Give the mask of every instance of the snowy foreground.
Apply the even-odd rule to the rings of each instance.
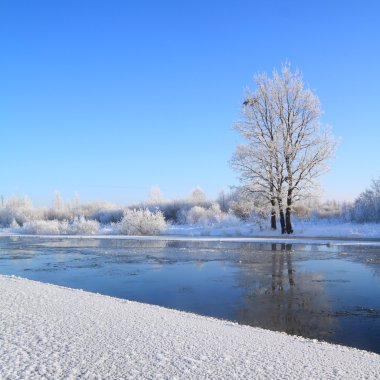
[[[0,377],[9,379],[58,378],[74,379],[79,378],[148,378],[152,379],[173,378],[181,379],[192,378],[213,378],[217,379],[250,378],[287,379],[304,378],[371,379],[380,378],[380,356],[375,354],[346,347],[328,344],[252,327],[242,326],[229,322],[143,304],[8,276],[0,276]]]

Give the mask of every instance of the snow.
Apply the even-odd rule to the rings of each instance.
[[[316,237],[321,238],[380,238],[380,224],[370,223],[365,224],[351,223],[346,223],[335,220],[324,220],[308,221],[298,220],[294,222],[294,234],[290,235],[291,237],[314,238]],[[216,224],[207,226],[201,224],[185,225],[172,225],[163,233],[169,235],[209,236],[243,236],[280,238],[283,237],[279,230],[260,229],[259,225],[241,222],[239,224],[230,226],[226,225],[220,225]]]
[[[271,236],[255,237],[249,237],[221,236],[217,235],[213,236],[189,234],[172,234],[156,236],[124,235],[113,235],[111,234],[105,235],[30,235],[11,233],[6,231],[0,232],[0,237],[23,237],[41,239],[86,239],[117,240],[142,240],[165,241],[179,241],[188,242],[192,241],[215,242],[257,243],[299,244],[326,245],[330,246],[353,245],[359,245],[380,246],[380,241],[371,239],[329,238],[322,238],[314,237],[306,238],[284,235]]]
[[[63,378],[68,379],[82,378],[86,379],[105,378],[192,379],[200,378],[221,379],[251,378],[260,379],[284,379],[307,378],[336,379],[380,379],[380,356],[376,354],[247,326],[241,326],[234,323],[144,304],[109,297],[8,276],[0,276],[0,378],[17,379]]]
[[[372,223],[357,223],[347,222],[337,219],[319,219],[309,220],[295,219],[293,223],[294,235],[281,235],[279,230],[269,230],[268,225],[269,221],[251,222],[246,222],[230,217],[218,220],[201,218],[201,222],[189,224],[166,224],[161,213],[151,213],[146,210],[128,211],[131,217],[119,223],[115,223],[99,225],[96,221],[82,218],[75,219],[72,223],[54,220],[48,221],[43,220],[27,222],[21,227],[0,228],[0,235],[38,235],[42,236],[51,235],[62,235],[66,236],[75,235],[82,236],[87,235],[102,236],[109,235],[116,236],[120,234],[127,235],[133,234],[144,235],[179,236],[195,237],[195,236],[260,238],[282,239],[287,238],[297,238],[356,239],[380,239],[380,224]],[[193,214],[192,219],[196,219]]]
[[[248,243],[262,243],[295,244],[306,244],[335,246],[346,245],[359,245],[380,246],[380,241],[376,240],[340,239],[306,238],[293,238],[285,236],[284,238],[278,237],[233,237],[217,236],[169,235],[152,236],[128,235],[74,235],[30,235],[7,233],[0,233],[0,237],[23,237],[41,239],[86,239],[117,240],[142,240],[165,241],[177,241],[188,242],[192,241],[213,242],[225,242]]]

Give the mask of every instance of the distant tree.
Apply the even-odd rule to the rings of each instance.
[[[62,211],[63,209],[63,200],[61,195],[59,191],[55,191],[54,196],[53,207],[54,211]]]
[[[198,187],[194,189],[193,189],[190,194],[189,197],[189,201],[194,204],[197,205],[203,205],[206,201],[206,196],[202,189]]]
[[[245,188],[252,193],[260,193],[264,199],[271,204],[271,227],[275,229],[276,212],[274,207],[278,204],[282,233],[292,233],[291,213],[294,202],[310,192],[316,186],[316,179],[328,169],[326,162],[335,153],[336,139],[332,137],[328,129],[321,126],[319,119],[321,114],[319,100],[310,89],[305,88],[300,73],[291,71],[288,64],[282,66],[281,72],[274,71],[271,79],[265,74],[256,75],[254,78],[257,88],[255,92],[246,94],[243,104],[243,110],[244,120],[234,126],[248,143],[238,146],[236,152],[231,161],[232,167],[240,173],[240,178]],[[283,208],[284,201],[286,205],[285,218]]]
[[[74,208],[77,210],[78,209],[80,205],[80,201],[79,194],[76,192],[74,192],[74,197],[73,202]]]
[[[228,203],[226,197],[225,190],[223,189],[221,189],[218,194],[217,199],[217,201],[223,213],[224,212],[228,212]]]
[[[380,177],[372,181],[370,188],[362,192],[355,201],[351,211],[351,219],[355,221],[360,223],[367,222],[371,222],[380,223]]]
[[[148,200],[148,204],[152,204],[153,205],[158,204],[164,200],[164,198],[160,188],[158,185],[155,185],[150,188]]]

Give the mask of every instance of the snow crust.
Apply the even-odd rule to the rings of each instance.
[[[380,356],[372,353],[288,335],[177,311],[46,284],[9,276],[0,276],[0,378],[15,379],[66,379],[133,378],[156,379],[236,379],[240,378],[273,379],[319,378],[324,379],[380,379]]]

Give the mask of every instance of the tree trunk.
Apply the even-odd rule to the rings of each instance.
[[[272,230],[276,230],[276,215],[275,204],[275,200],[273,197],[271,200],[271,206],[272,204],[271,211],[271,228]]]
[[[288,190],[287,198],[286,217],[285,216],[286,231],[288,234],[292,234],[293,232],[293,230],[291,222],[291,218],[292,202],[292,190]]]
[[[285,219],[283,207],[282,200],[280,199],[278,199],[279,213],[281,229],[281,233],[284,234],[286,233],[286,230]]]

